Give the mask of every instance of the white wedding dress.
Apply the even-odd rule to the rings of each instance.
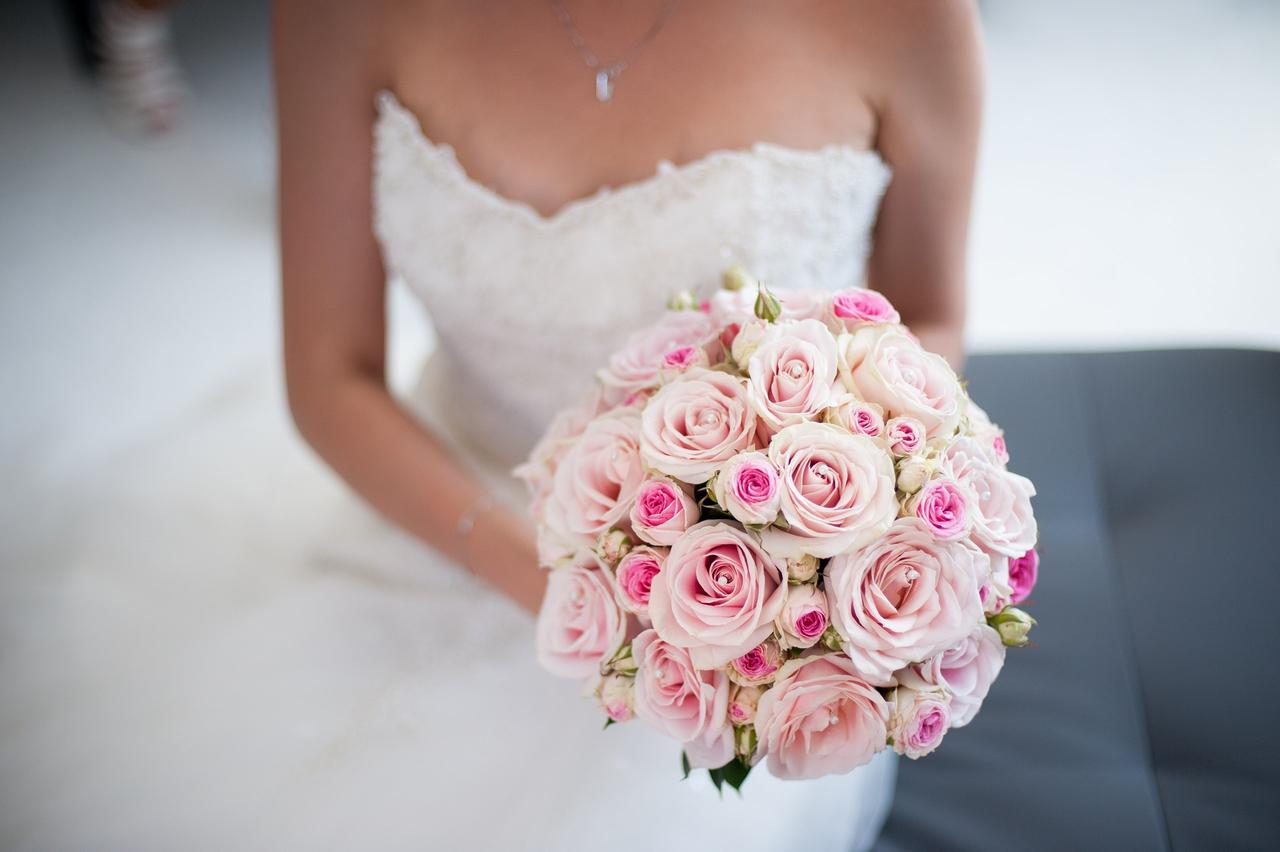
[[[847,776],[783,783],[758,766],[741,791],[720,796],[701,771],[682,782],[678,745],[634,721],[601,731],[602,713],[572,684],[541,672],[533,660],[532,620],[502,596],[374,516],[302,448],[287,428],[279,399],[251,388],[219,398],[101,474],[73,508],[74,528],[30,562],[43,603],[30,624],[10,624],[3,726],[3,847],[13,849],[260,850],[851,850],[869,848],[890,806],[895,766],[890,752]],[[653,177],[576,201],[547,217],[468,178],[448,146],[433,144],[393,95],[382,94],[377,103],[374,224],[389,268],[419,297],[435,328],[437,345],[406,405],[442,434],[506,500],[522,500],[509,474],[554,412],[577,396],[627,332],[657,314],[674,289],[715,287],[724,266],[739,262],[769,283],[837,288],[859,283],[888,169],[877,155],[837,144],[806,152],[769,144],[711,154],[685,166],[660,163]]]

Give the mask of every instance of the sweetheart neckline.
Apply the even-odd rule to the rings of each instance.
[[[528,202],[505,195],[473,177],[460,162],[452,145],[435,141],[426,134],[417,115],[401,103],[392,90],[383,88],[377,93],[376,102],[379,123],[393,118],[404,126],[422,151],[441,163],[457,182],[489,205],[516,215],[537,226],[550,229],[604,202],[652,190],[664,180],[679,176],[687,176],[723,163],[762,157],[820,161],[836,157],[841,157],[889,177],[891,170],[878,151],[859,149],[847,143],[829,143],[817,148],[800,148],[759,140],[748,147],[716,149],[679,165],[666,158],[659,159],[652,174],[616,185],[602,185],[592,193],[569,200],[550,213],[543,213]]]

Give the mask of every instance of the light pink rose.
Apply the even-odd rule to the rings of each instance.
[[[975,441],[977,446],[988,460],[1003,468],[1008,465],[1009,459],[1007,445],[1002,431],[990,419],[986,412],[970,399],[967,404],[966,414],[968,422],[968,433]]]
[[[826,290],[810,288],[772,290],[779,301],[781,308],[780,320],[822,320],[829,309],[832,294]]]
[[[642,415],[640,443],[642,458],[653,469],[687,483],[698,484],[705,482],[720,465],[736,454],[751,447],[754,439],[755,414],[747,403],[745,384],[742,380],[722,372],[693,368],[657,392],[649,401]]]
[[[683,743],[691,765],[696,768],[717,768],[728,762],[733,755],[732,729],[727,716],[729,681],[723,670],[698,670],[687,651],[663,641],[654,630],[645,630],[632,642],[633,654],[637,664],[634,698],[636,715],[663,733]]]
[[[823,324],[814,319],[775,324],[771,326],[747,363],[749,399],[762,424],[771,431],[815,418],[830,402],[837,389],[838,352],[835,340]]]
[[[1005,647],[997,631],[983,622],[975,626],[967,636],[922,663],[915,664],[898,673],[897,679],[900,684],[916,689],[942,688],[951,695],[951,727],[957,728],[965,726],[975,717],[1004,663]]]
[[[615,587],[618,603],[626,611],[643,616],[647,616],[653,582],[662,569],[665,553],[651,547],[641,546],[628,551],[617,564],[614,573]]]
[[[964,637],[984,617],[978,589],[989,566],[980,552],[962,542],[938,541],[923,521],[910,517],[897,520],[884,536],[862,550],[845,553],[833,558],[826,567],[825,586],[833,625],[843,641],[845,650],[863,677],[880,686],[892,685],[895,670],[932,656]]]
[[[859,676],[848,659],[837,654],[798,657],[784,665],[775,684],[760,697],[756,711],[755,726],[761,754],[767,755],[770,774],[783,779],[806,779],[847,772],[868,762],[886,746],[889,708],[879,692]]]
[[[762,532],[768,551],[781,559],[792,559],[807,554],[825,559],[849,549],[859,547],[882,534],[896,516],[895,475],[891,458],[873,440],[821,422],[788,426],[773,437],[767,454],[781,473],[781,510],[789,528],[769,527]]]
[[[553,487],[555,470],[561,460],[592,418],[601,412],[601,401],[599,389],[595,388],[574,405],[561,411],[552,420],[525,462],[515,468],[511,473],[524,482],[532,499],[531,512],[536,516],[541,514],[542,508]]]
[[[950,704],[946,693],[942,689],[920,690],[899,686],[890,697],[889,703],[891,711],[888,732],[893,741],[894,752],[916,760],[934,751],[941,742],[951,723]]]
[[[941,470],[971,491],[977,497],[973,510],[973,538],[984,547],[1012,558],[1021,556],[1034,547],[1037,536],[1037,523],[1032,510],[1031,498],[1035,493],[1034,485],[1026,478],[1002,469],[990,460],[985,449],[972,438],[958,438],[944,449],[941,456]]]
[[[563,530],[589,547],[595,545],[600,535],[627,517],[644,473],[640,458],[639,418],[633,410],[622,410],[603,415],[591,421],[557,467],[550,501],[555,507],[549,507],[545,518],[548,524]]]
[[[785,659],[782,649],[774,639],[770,638],[746,653],[730,661],[728,668],[728,676],[734,684],[758,686],[772,682]]]
[[[686,529],[698,521],[700,513],[697,503],[685,487],[666,477],[654,477],[645,480],[639,487],[630,515],[632,528],[638,538],[651,544],[665,546],[672,545]]]
[[[825,594],[816,585],[798,585],[789,589],[788,599],[776,621],[777,630],[782,643],[789,648],[808,648],[818,643],[829,622],[828,605]]]
[[[728,709],[728,716],[733,725],[749,725],[754,721],[759,698],[763,695],[764,689],[758,686],[742,685],[736,685],[731,686]]]
[[[1037,551],[1031,549],[1022,555],[1009,561],[1009,584],[1012,590],[1011,603],[1017,604],[1022,602],[1028,598],[1035,585],[1038,574],[1039,557]]]
[[[908,504],[913,514],[927,526],[936,538],[949,541],[959,540],[967,535],[972,525],[971,506],[975,499],[971,492],[952,479],[941,477],[927,482],[916,494]]]
[[[923,451],[926,446],[926,431],[924,425],[918,419],[910,417],[897,417],[890,420],[886,425],[886,435],[890,450],[895,456],[909,456]]]
[[[786,601],[787,583],[783,567],[738,525],[724,521],[704,521],[689,529],[672,548],[652,590],[649,609],[654,628],[665,641],[689,650],[696,665],[706,668],[722,666],[757,646],[772,632],[772,622]]]
[[[777,471],[767,456],[757,451],[740,453],[730,459],[715,476],[713,492],[716,502],[735,519],[746,525],[760,525],[769,524],[776,520],[779,512],[781,496]]]
[[[707,314],[697,311],[667,311],[658,322],[633,334],[622,348],[611,357],[608,366],[597,374],[604,388],[606,400],[615,403],[630,394],[659,384],[660,371],[669,352],[687,346],[703,346],[716,330]]]
[[[900,322],[899,314],[882,294],[872,290],[857,288],[852,288],[834,294],[831,299],[828,320],[833,328],[852,331],[861,326],[871,324],[896,324]]]
[[[827,410],[824,417],[825,421],[841,427],[856,434],[861,434],[874,439],[884,438],[886,434],[886,426],[882,408],[876,404],[846,398],[845,401]]]
[[[846,349],[846,381],[851,391],[861,398],[881,405],[890,417],[913,417],[924,424],[928,438],[948,438],[954,433],[964,409],[964,393],[954,372],[942,357],[925,351],[906,331],[896,327],[872,327],[861,329],[852,335]]]
[[[539,662],[548,671],[561,677],[582,678],[597,673],[600,663],[610,657],[621,645],[625,635],[626,621],[614,598],[606,575],[600,569],[584,564],[574,564],[549,572],[547,587],[537,620],[536,649]]]

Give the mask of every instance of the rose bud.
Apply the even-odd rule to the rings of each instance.
[[[1010,647],[1022,647],[1029,643],[1029,633],[1032,627],[1038,622],[1023,610],[1011,606],[1005,608],[998,613],[989,617],[987,621],[999,634],[1004,645]]]
[[[647,546],[641,546],[629,550],[618,562],[614,571],[614,582],[617,601],[624,610],[641,616],[647,616],[652,587],[655,577],[660,573],[665,555],[665,551],[659,551]]]
[[[886,429],[890,450],[895,456],[907,456],[915,454],[924,450],[926,442],[926,426],[919,420],[912,417],[895,417],[886,423]]]
[[[754,721],[758,701],[764,690],[760,687],[739,685],[735,684],[731,689],[729,694],[728,715],[731,722],[735,725],[748,725]]]
[[[613,674],[619,674],[627,676],[633,676],[638,668],[637,663],[633,655],[631,643],[623,644],[611,658],[600,666],[600,671],[602,676]]]
[[[736,728],[734,733],[735,745],[735,753],[749,764],[754,764],[754,758],[758,742],[758,736],[753,725],[746,725]]]
[[[821,636],[821,644],[831,651],[842,651],[845,643],[834,626],[830,624]]]
[[[728,667],[729,680],[740,685],[758,685],[772,682],[785,659],[779,644],[772,637],[741,656],[732,660]]]
[[[710,365],[709,359],[705,350],[699,346],[686,345],[673,348],[664,354],[659,372],[661,378],[665,381],[670,381],[693,367],[706,367]]]
[[[897,483],[897,488],[907,494],[912,494],[920,490],[932,475],[936,467],[936,463],[918,456],[909,456],[901,461],[898,468]]]
[[[687,489],[672,479],[665,477],[652,477],[643,481],[637,491],[636,500],[630,512],[631,525],[637,537],[648,543],[661,546],[671,546],[691,526],[698,521],[700,514],[699,507]]]
[[[597,693],[600,704],[609,718],[616,722],[629,721],[634,715],[634,694],[635,678],[613,674],[602,678]]]
[[[800,585],[791,589],[785,604],[775,623],[778,630],[781,644],[788,648],[809,648],[819,642],[829,623],[826,594],[814,585]]]
[[[769,323],[776,322],[782,313],[782,307],[777,297],[761,284],[758,290],[754,308],[754,312],[757,317]]]
[[[885,436],[885,424],[883,408],[878,405],[854,399],[847,399],[838,405],[828,408],[824,414],[824,419],[828,422],[841,427],[856,434],[862,434],[874,439],[879,439]]]
[[[939,745],[950,725],[951,719],[949,700],[946,693],[940,689],[923,691],[900,686],[890,694],[889,703],[891,712],[888,729],[896,753],[915,759],[927,755]]]
[[[721,284],[722,288],[732,292],[750,288],[751,289],[758,287],[758,282],[740,266],[735,265],[728,268],[722,273]]]
[[[633,546],[631,539],[621,529],[611,528],[601,535],[595,553],[607,565],[614,567],[618,562]]]
[[[681,290],[672,295],[668,301],[667,306],[668,310],[676,311],[695,310],[698,306],[698,301],[693,293],[688,290]]]
[[[951,541],[963,538],[969,531],[972,525],[971,510],[973,499],[970,492],[953,479],[942,477],[927,482],[907,504],[908,510],[923,522],[937,539]]]
[[[745,525],[767,525],[776,520],[780,509],[781,495],[777,470],[766,455],[757,451],[738,453],[721,468],[713,483],[713,494],[717,503],[735,519]]]
[[[1012,589],[1011,602],[1016,604],[1025,601],[1030,594],[1037,580],[1039,559],[1037,551],[1032,549],[1019,557],[1009,560],[1008,573],[1009,585]]]
[[[786,566],[789,581],[794,584],[801,584],[811,582],[816,576],[820,566],[820,561],[817,557],[810,555],[804,555],[797,558],[787,560]]]

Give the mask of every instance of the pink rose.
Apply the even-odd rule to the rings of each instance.
[[[776,324],[770,327],[747,363],[748,381],[748,397],[762,424],[771,431],[813,419],[828,405],[836,388],[838,361],[838,352],[835,340],[823,324],[814,319]]]
[[[576,404],[562,411],[554,417],[527,460],[512,471],[513,475],[524,482],[532,499],[531,511],[535,516],[541,514],[542,507],[551,492],[556,468],[573,443],[582,433],[591,419],[601,412],[600,390],[594,389]]]
[[[733,725],[748,725],[754,721],[759,698],[763,695],[765,689],[755,686],[734,684],[731,688],[728,709],[728,716]]]
[[[824,593],[816,585],[798,585],[789,589],[788,599],[776,621],[776,625],[783,644],[789,648],[809,648],[817,643],[826,629],[829,620],[827,600]]]
[[[736,684],[757,686],[772,682],[785,658],[781,649],[776,641],[770,638],[741,656],[736,658],[729,663],[728,674],[731,681]]]
[[[928,438],[948,438],[955,432],[963,411],[964,393],[954,372],[944,359],[923,349],[906,331],[896,327],[873,327],[861,329],[852,336],[846,347],[846,382],[850,390],[863,399],[881,405],[890,417],[914,417],[924,425]]]
[[[886,425],[886,433],[890,451],[896,456],[908,456],[921,452],[926,447],[926,434],[924,424],[915,418],[907,417],[898,417],[890,420]]]
[[[720,465],[736,454],[751,447],[754,439],[755,415],[747,403],[745,386],[742,380],[721,372],[693,368],[657,392],[649,401],[642,415],[640,439],[641,453],[646,464],[662,473],[687,483],[696,484],[705,482]]]
[[[598,376],[605,389],[605,397],[612,404],[635,392],[640,391],[658,384],[664,360],[669,352],[682,347],[703,345],[714,332],[712,322],[704,312],[679,310],[666,312],[660,321],[633,334],[622,348],[611,357],[607,368],[600,371]]]
[[[885,437],[886,429],[882,408],[872,403],[846,399],[844,402],[827,410],[824,418],[826,422],[836,425],[856,434],[861,434],[874,439]]]
[[[1037,551],[1031,549],[1022,555],[1009,561],[1009,584],[1012,590],[1011,603],[1016,604],[1020,603],[1027,599],[1033,589],[1037,579],[1039,559]]]
[[[634,698],[636,715],[663,733],[683,743],[691,765],[697,768],[717,768],[728,762],[733,755],[732,729],[727,718],[729,682],[724,670],[698,670],[687,651],[663,641],[654,630],[645,630],[632,643],[634,657],[637,662]]]
[[[889,701],[891,712],[888,731],[893,741],[894,751],[912,759],[920,758],[932,752],[941,742],[951,723],[950,707],[947,695],[942,689],[917,690],[899,686],[893,693]]]
[[[616,722],[630,721],[634,714],[634,692],[635,682],[633,677],[616,674],[612,674],[602,678],[596,693],[601,706],[609,718]]]
[[[1004,470],[990,461],[984,448],[971,438],[957,438],[941,454],[941,470],[968,489],[977,498],[973,510],[973,538],[984,547],[1012,558],[1021,556],[1034,547],[1037,537],[1037,524],[1031,506],[1031,498],[1035,493],[1034,485],[1026,478]]]
[[[767,756],[769,771],[776,777],[784,779],[803,779],[847,772],[868,762],[886,746],[889,709],[881,694],[858,675],[849,660],[837,655],[818,655],[798,658],[785,663],[774,685],[759,698],[755,721],[760,753]]]
[[[781,308],[780,320],[821,320],[828,310],[832,296],[828,290],[809,288],[799,288],[797,289],[778,289],[774,294],[778,298]]]
[[[900,322],[900,316],[887,299],[876,291],[858,288],[853,288],[833,294],[830,306],[829,319],[833,328],[849,331],[854,331],[859,326],[871,324],[896,324]]]
[[[705,347],[685,345],[677,347],[668,351],[663,357],[660,375],[662,379],[668,381],[692,367],[707,367],[710,363]]]
[[[991,447],[997,461],[1000,465],[1007,465],[1010,459],[1005,438],[1002,434],[996,434],[991,439]]]
[[[951,695],[951,727],[958,728],[967,725],[976,715],[1003,665],[1005,657],[1005,647],[997,631],[983,622],[975,626],[968,635],[929,659],[913,665],[898,673],[898,683],[916,689],[942,688]]]
[[[537,621],[536,634],[536,649],[539,662],[549,672],[562,677],[581,678],[597,673],[600,663],[610,657],[621,645],[625,635],[626,621],[611,592],[607,577],[598,569],[581,563],[551,570]]]
[[[936,538],[949,541],[959,540],[967,535],[971,526],[970,506],[974,499],[972,494],[953,480],[946,478],[937,478],[926,483],[908,503],[912,513],[926,525]]]
[[[730,459],[718,473],[714,481],[713,494],[718,504],[734,518],[745,525],[768,525],[777,519],[781,500],[778,472],[765,454],[755,451],[739,454]]]
[[[697,522],[700,514],[697,503],[684,487],[668,477],[646,479],[639,487],[630,515],[633,530],[638,538],[653,545],[670,546],[690,526]]]
[[[845,650],[863,677],[878,685],[893,685],[894,672],[906,665],[930,657],[964,637],[984,616],[977,589],[989,566],[980,552],[962,542],[937,541],[928,527],[917,518],[901,518],[881,538],[862,550],[841,554],[827,563],[825,585],[833,625],[844,642]]]
[[[748,534],[737,525],[723,521],[704,521],[689,529],[672,548],[652,590],[649,609],[654,628],[664,641],[689,650],[696,665],[706,668],[723,666],[761,643],[772,631],[772,622],[786,601],[787,585],[784,569]]]
[[[647,615],[654,579],[662,569],[664,554],[653,548],[642,546],[628,551],[617,564],[614,573],[616,595],[619,605],[626,611],[643,616]]]
[[[594,546],[602,534],[626,518],[644,474],[639,451],[638,417],[634,411],[624,410],[603,415],[590,422],[556,469],[550,502],[556,505],[547,509],[546,522],[575,537],[586,546]]]
[[[882,534],[896,516],[895,475],[891,458],[870,439],[824,423],[804,423],[784,428],[773,437],[768,450],[769,458],[781,473],[781,510],[789,528],[769,527],[763,531],[765,545],[771,553],[785,560],[807,554],[825,559],[849,549],[859,547]]]

